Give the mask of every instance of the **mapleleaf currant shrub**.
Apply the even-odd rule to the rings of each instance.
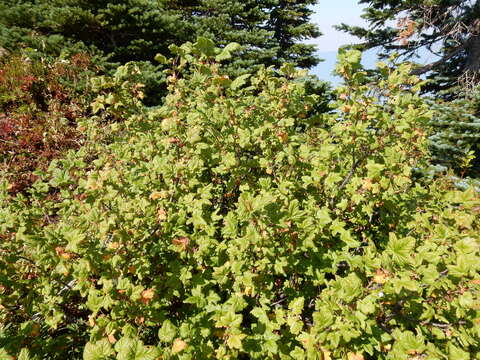
[[[429,121],[430,111],[418,94],[419,86],[406,65],[394,70],[381,64],[383,78],[376,84],[366,83],[357,51],[340,53],[338,70],[345,78],[332,114],[311,114],[317,98],[307,95],[294,67],[284,66],[279,74],[268,68],[233,80],[221,75],[215,58],[228,58],[229,49],[221,51],[202,38],[198,42],[171,49],[179,56],[170,61],[169,93],[164,106],[146,111],[125,89],[136,89],[121,79],[132,69],[125,66],[104,90],[112,88],[112,97],[104,93],[96,102],[99,113],[115,111],[107,137],[97,133],[97,120],[110,121],[101,115],[82,124],[93,143],[52,164],[44,179],[33,186],[28,204],[23,196],[9,197],[4,182],[1,189],[0,228],[2,236],[0,271],[1,319],[0,346],[5,357],[41,358],[130,359],[472,359],[479,357],[479,196],[473,190],[457,191],[446,177],[420,182],[412,176],[412,170],[427,163],[427,142],[422,126]],[[43,196],[54,188],[61,193],[62,201],[49,204]],[[124,108],[124,121],[118,110]],[[56,221],[44,222],[51,215]]]

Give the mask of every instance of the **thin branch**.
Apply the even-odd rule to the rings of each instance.
[[[410,72],[411,75],[421,75],[444,63],[448,60],[455,56],[465,49],[468,45],[468,41],[465,42],[465,43],[459,46],[454,50],[449,53],[439,60],[430,64],[420,67],[415,69]]]
[[[337,194],[346,186],[354,174],[356,170],[360,164],[363,160],[363,158],[361,159],[359,159],[353,163],[352,167],[349,172],[344,179],[338,188],[338,190]],[[333,196],[330,200],[330,207],[333,208],[335,199],[336,199],[336,196]]]

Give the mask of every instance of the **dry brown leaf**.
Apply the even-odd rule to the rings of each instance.
[[[276,134],[276,135],[280,141],[280,142],[285,143],[288,139],[288,134],[286,132],[282,131],[278,131]]]
[[[186,342],[178,338],[174,340],[172,347],[172,352],[174,353],[178,353],[182,351],[188,346]]]
[[[141,302],[145,304],[148,304],[153,298],[155,294],[153,289],[147,289],[143,291],[142,290],[141,297]]]
[[[113,331],[113,332],[109,334],[107,338],[109,339],[107,340],[111,343],[109,344],[115,344],[117,340],[116,339],[114,336],[115,331]]]
[[[35,322],[32,326],[32,330],[30,332],[30,336],[35,337],[39,336],[40,334],[40,324],[36,323]]]

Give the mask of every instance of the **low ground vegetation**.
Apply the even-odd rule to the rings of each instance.
[[[38,177],[35,172],[47,169],[51,160],[59,157],[69,149],[77,149],[82,145],[83,133],[77,129],[77,120],[89,114],[91,97],[88,93],[87,85],[90,77],[95,74],[96,69],[86,54],[77,54],[67,59],[52,61],[45,60],[35,61],[25,56],[17,55],[1,58],[0,63],[0,171],[4,173],[9,183],[9,192],[15,194],[29,187]]]

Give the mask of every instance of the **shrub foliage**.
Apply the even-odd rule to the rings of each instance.
[[[380,68],[384,78],[374,85],[366,83],[357,51],[340,53],[338,70],[345,78],[332,114],[313,114],[309,111],[319,99],[307,94],[293,67],[285,65],[278,74],[272,68],[232,80],[221,74],[215,60],[229,57],[229,49],[215,50],[212,43],[201,38],[197,43],[171,49],[178,57],[169,61],[169,94],[163,107],[147,111],[124,90],[130,86],[122,79],[136,70],[129,66],[120,68],[115,78],[95,80],[101,96],[94,102],[99,115],[82,122],[91,143],[53,163],[44,177],[32,187],[29,197],[8,195],[6,180],[1,184],[0,232],[2,236],[0,271],[1,316],[0,353],[7,357],[30,358],[139,359],[404,359],[475,358],[479,351],[479,196],[471,190],[460,193],[445,178],[423,182],[414,179],[411,170],[426,163],[426,136],[420,128],[429,121],[430,111],[418,95],[419,86],[406,65],[393,70],[383,63]],[[44,195],[56,188],[62,200],[54,203]],[[109,122],[108,132],[99,133],[98,122]]]
[[[9,192],[14,193],[22,191],[33,183],[37,177],[34,173],[37,170],[45,170],[51,160],[62,155],[66,150],[80,147],[82,135],[76,128],[77,119],[87,115],[89,106],[88,80],[95,72],[95,68],[86,54],[77,54],[67,59],[57,61],[37,60],[22,56],[14,55],[3,58],[0,62],[0,169],[9,180]]]

